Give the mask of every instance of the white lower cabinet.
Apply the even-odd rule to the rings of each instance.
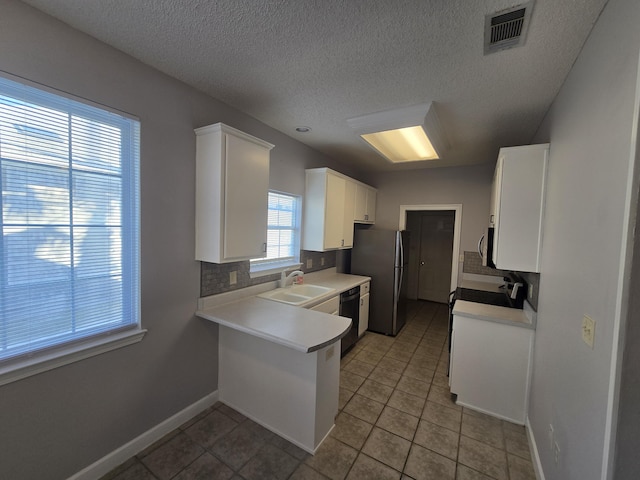
[[[457,394],[457,404],[519,424],[524,424],[527,414],[532,352],[533,352],[534,330],[519,326],[454,315],[449,379],[451,393]]]
[[[370,295],[369,291],[370,287],[370,283],[366,283],[361,286],[361,291],[359,313],[358,336],[361,337],[368,328],[369,318],[369,303]]]

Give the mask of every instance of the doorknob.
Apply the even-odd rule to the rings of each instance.
[[[420,263],[421,266],[424,266],[425,264],[424,260],[423,262],[422,260]]]

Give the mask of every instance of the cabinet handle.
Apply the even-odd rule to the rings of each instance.
[[[344,239],[342,239],[341,242],[341,246],[344,246]]]
[[[267,242],[263,243],[263,253],[266,253],[267,251],[267,243],[265,243]]]
[[[494,223],[494,219],[495,215],[493,214],[491,214],[490,217],[490,223],[492,224]]]

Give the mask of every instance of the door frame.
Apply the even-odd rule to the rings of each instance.
[[[407,212],[412,211],[454,211],[454,231],[451,279],[450,292],[456,290],[458,283],[460,248],[461,223],[462,219],[462,204],[429,204],[425,205],[400,205],[400,209],[399,230],[406,230],[406,222]]]

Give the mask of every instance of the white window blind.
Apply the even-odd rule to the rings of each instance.
[[[2,188],[1,206],[0,283],[0,365],[41,354],[139,326],[139,121],[0,77],[0,177]]]
[[[268,201],[267,253],[265,258],[251,261],[251,271],[274,269],[289,265],[299,263],[300,227],[300,200],[298,196],[277,192],[269,192]]]

